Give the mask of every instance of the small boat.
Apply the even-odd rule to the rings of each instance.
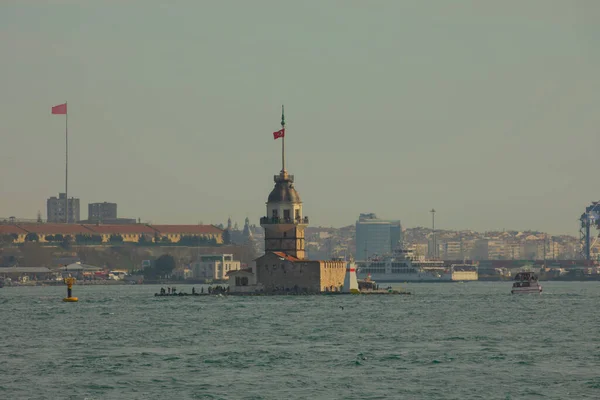
[[[541,293],[542,291],[542,287],[539,283],[537,276],[531,272],[519,272],[515,277],[512,287],[511,294],[518,294]]]

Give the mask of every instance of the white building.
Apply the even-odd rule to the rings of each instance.
[[[198,257],[198,260],[192,263],[193,278],[196,279],[227,280],[227,272],[240,270],[242,262],[233,260],[233,254],[219,254],[217,255],[202,255]]]

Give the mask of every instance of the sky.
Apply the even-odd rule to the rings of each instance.
[[[64,191],[65,117],[50,114],[51,106],[69,101],[69,195],[81,198],[81,217],[86,219],[88,202],[117,202],[119,215],[156,223],[222,223],[230,217],[241,224],[246,216],[257,225],[281,162],[281,140],[273,141],[272,131],[278,130],[282,103],[286,111],[286,167],[292,173],[312,226],[343,226],[353,224],[360,213],[372,212],[383,218],[402,220],[404,227],[431,225],[430,208],[436,208],[436,227],[441,229],[516,230],[532,229],[558,234],[577,234],[579,216],[591,201],[600,199],[597,177],[600,122],[600,2],[594,0],[420,1],[381,0],[221,1],[88,0],[4,0],[0,2],[0,217],[35,218],[39,210],[45,218],[46,199]]]

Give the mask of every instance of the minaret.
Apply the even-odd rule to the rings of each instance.
[[[265,252],[283,252],[291,256],[301,259],[305,258],[304,230],[308,224],[308,217],[303,216],[301,199],[294,186],[294,176],[288,174],[285,168],[285,149],[284,145],[285,127],[284,110],[282,105],[281,132],[275,139],[282,137],[282,168],[279,174],[274,176],[275,187],[270,193],[266,204],[267,212],[266,216],[261,218],[260,223],[265,232]]]
[[[245,239],[247,239],[252,236],[249,223],[249,219],[250,218],[246,217],[243,230],[243,235]]]

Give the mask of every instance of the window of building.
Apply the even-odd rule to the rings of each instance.
[[[284,210],[284,219],[287,221],[289,221],[291,217],[290,216],[290,210],[286,210],[288,209]]]
[[[274,218],[278,218],[278,211],[276,210],[272,210],[272,217]]]

